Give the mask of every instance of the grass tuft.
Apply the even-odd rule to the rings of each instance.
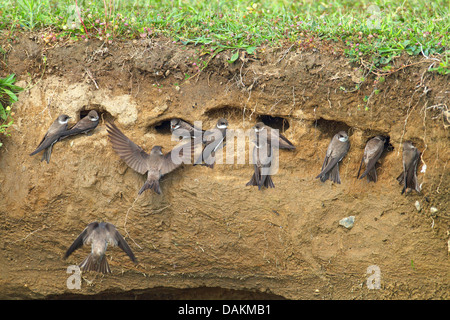
[[[244,1],[233,0],[223,1],[175,0],[171,1],[117,0],[3,0],[0,4],[0,29],[11,37],[20,30],[52,30],[41,36],[48,44],[69,38],[75,41],[87,41],[94,38],[110,43],[118,39],[139,39],[164,36],[183,44],[201,45],[205,53],[215,53],[227,49],[233,50],[235,58],[238,50],[245,50],[250,54],[266,46],[282,46],[288,44],[313,47],[317,41],[324,40],[340,42],[344,47],[344,52],[353,62],[364,62],[371,69],[381,68],[403,52],[412,55],[445,55],[449,47],[450,9],[446,0],[428,1],[423,0],[397,1],[382,0],[366,1],[334,0],[327,3],[309,0],[297,1],[276,0]],[[448,61],[437,67],[440,73],[448,73]]]

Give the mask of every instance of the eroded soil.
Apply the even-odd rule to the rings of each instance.
[[[101,298],[119,298],[356,299],[450,299],[449,224],[449,129],[441,107],[450,103],[449,78],[426,71],[434,61],[423,57],[402,56],[395,60],[394,72],[384,76],[385,82],[376,82],[376,76],[347,61],[336,43],[319,43],[313,48],[266,48],[254,56],[244,54],[233,64],[228,63],[230,52],[221,52],[212,59],[193,46],[181,46],[164,39],[118,42],[110,45],[97,41],[57,44],[52,47],[39,42],[39,35],[27,34],[11,45],[4,45],[7,53],[0,76],[15,72],[21,86],[28,86],[14,106],[15,122],[9,138],[1,137],[4,146],[0,150],[0,265],[0,294],[2,298],[70,298],[86,295]],[[254,171],[250,164],[217,164],[213,170],[205,167],[186,165],[162,178],[162,196],[148,191],[137,197],[145,178],[132,170],[114,153],[106,135],[105,120],[113,120],[128,137],[148,151],[156,144],[168,151],[178,143],[172,140],[167,122],[173,117],[202,122],[204,128],[213,127],[218,117],[227,117],[231,128],[249,129],[260,120],[281,130],[297,147],[295,151],[280,150],[280,169],[273,179],[276,188],[262,191],[245,185]],[[119,248],[109,248],[107,254],[113,274],[109,275],[83,274],[82,290],[67,289],[67,266],[80,263],[89,252],[88,248],[79,249],[67,260],[61,259],[66,250],[89,222],[102,220],[114,223],[127,240],[139,261],[136,267]],[[93,134],[65,139],[54,146],[50,164],[40,161],[41,155],[29,156],[58,114],[65,113],[77,120],[91,108],[99,111],[103,119]],[[340,166],[342,184],[322,183],[317,179],[329,141],[338,130],[348,130],[352,147]],[[422,192],[403,195],[396,178],[401,171],[401,142],[410,139],[423,153],[418,169]],[[389,136],[392,147],[380,160],[377,170],[379,181],[371,184],[356,177],[366,141],[377,134]],[[381,289],[369,289],[366,284],[368,266],[378,266],[381,273]],[[339,219],[355,215],[354,228],[347,229],[339,225]],[[202,60],[209,65],[200,72],[195,68]],[[421,203],[421,212],[416,211],[415,201]],[[432,205],[439,210],[435,213],[429,212]]]

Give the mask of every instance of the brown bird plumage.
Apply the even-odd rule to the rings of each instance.
[[[51,155],[53,145],[60,140],[63,133],[67,130],[68,122],[70,118],[68,115],[62,114],[54,121],[41,141],[38,146],[29,156],[32,156],[38,153],[44,149],[43,155],[40,161],[46,160],[47,163],[49,163]]]
[[[91,252],[83,261],[80,265],[80,268],[84,271],[95,271],[103,273],[111,273],[111,271],[105,255],[108,245],[117,246],[123,250],[130,258],[134,263],[138,263],[131,249],[125,240],[121,235],[113,224],[105,222],[91,222],[76,239],[65,253],[64,259],[66,259],[76,250],[84,245],[91,245]]]
[[[199,129],[194,126],[188,122],[178,118],[175,118],[170,120],[170,129],[172,133],[180,136],[184,138],[193,138],[191,139],[199,138],[199,140],[201,140],[204,132],[204,130]]]
[[[212,129],[205,131],[203,135],[203,143],[204,147],[201,154],[195,162],[194,166],[199,164],[213,169],[216,161],[215,156],[217,150],[221,149],[225,146],[226,142],[226,138],[228,125],[228,121],[224,118],[220,118],[217,122],[216,126]],[[204,163],[201,162],[204,161]]]
[[[415,190],[416,192],[420,192],[420,188],[417,181],[417,168],[420,157],[420,153],[418,149],[413,145],[411,141],[407,141],[403,143],[403,154],[402,158],[403,170],[401,174],[397,178],[400,184],[403,184],[402,195],[408,189]]]
[[[99,121],[99,117],[98,113],[94,110],[91,110],[88,114],[88,115],[79,120],[77,123],[68,130],[67,130],[61,134],[61,139],[65,138],[69,136],[75,135],[83,133],[87,133],[95,129],[98,125]]]
[[[274,184],[271,177],[271,167],[273,163],[273,148],[271,144],[271,139],[267,137],[267,133],[260,130],[261,127],[257,123],[254,127],[256,137],[254,141],[253,141],[255,145],[253,149],[253,154],[254,172],[250,180],[245,186],[258,186],[258,189],[261,190],[263,186],[267,188],[275,188]]]
[[[193,143],[189,142],[181,146],[178,146],[166,154],[162,154],[162,146],[154,146],[149,154],[123,134],[113,123],[107,123],[107,129],[108,135],[113,149],[127,165],[140,174],[147,174],[147,180],[138,193],[139,195],[147,189],[151,189],[161,195],[159,181],[161,177],[179,167],[183,163],[190,162],[192,151],[193,153]]]
[[[267,139],[270,140],[274,139],[278,139],[278,148],[283,149],[294,149],[296,148],[284,135],[279,132],[279,130],[274,129],[267,125],[262,122],[259,122],[254,126],[255,132],[261,132],[265,130],[267,130]],[[272,147],[276,147],[273,144]]]
[[[340,131],[339,133],[335,134],[330,143],[327,149],[326,155],[323,163],[321,173],[315,178],[320,178],[321,181],[324,182],[329,179],[334,182],[339,184],[341,183],[339,173],[339,163],[347,153],[350,146],[347,133],[344,131]]]
[[[382,136],[376,136],[368,141],[365,147],[364,153],[361,161],[357,176],[357,178],[361,179],[367,176],[367,180],[370,182],[377,182],[377,175],[375,166],[378,160],[381,156],[385,148],[386,138]],[[359,178],[359,176],[363,163],[365,164],[365,170]]]

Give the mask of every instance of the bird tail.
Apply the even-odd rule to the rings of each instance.
[[[417,180],[417,176],[414,174],[412,174],[406,182],[406,187],[412,189],[410,190],[415,190],[416,192],[420,192],[420,188],[419,188]]]
[[[145,190],[150,189],[154,191],[158,194],[161,194],[161,190],[160,188],[159,181],[157,180],[147,180],[141,188],[138,193],[138,195],[142,194]]]
[[[328,180],[329,176],[329,173],[327,172],[322,172],[324,173],[320,173],[316,178],[316,179],[319,178],[320,178],[321,183],[322,182],[326,182],[324,181]]]
[[[192,165],[194,166],[198,165],[205,166],[212,169],[214,168],[214,164],[215,164],[214,162],[210,164],[204,163],[196,162]]]
[[[202,164],[202,155],[200,155],[198,159],[193,163],[193,166],[200,165]]]
[[[209,168],[213,169],[214,167],[215,162],[214,162],[210,164],[204,163],[200,164],[203,166],[205,166]]]
[[[417,177],[413,174],[411,177],[403,171],[402,172],[397,178],[397,181],[401,184],[403,184],[403,188],[401,194],[404,194],[407,188],[408,189],[415,190],[418,192],[420,192],[417,181]]]
[[[321,183],[322,182],[326,182],[324,181],[328,180],[329,174],[324,172],[321,172],[317,177],[316,175],[316,179],[319,178],[320,178]]]
[[[405,173],[403,170],[400,175],[397,178],[397,182],[398,180],[399,184],[403,184],[403,188],[401,192],[401,194],[405,194],[404,193],[406,190],[406,188]]]
[[[320,178],[321,182],[324,182],[329,179],[334,182],[339,184],[341,183],[339,173],[339,163],[341,159],[337,158],[338,157],[334,158],[326,157],[322,166],[322,169],[321,173],[315,179]]]
[[[214,167],[215,161],[209,164],[210,163],[204,162],[203,163],[204,158],[203,160],[203,155],[200,155],[198,159],[194,162],[193,166],[199,165],[208,167],[209,168],[213,169]]]
[[[275,188],[275,187],[270,175],[267,175],[264,182],[264,186],[267,188]]]
[[[50,159],[53,145],[50,145],[49,147],[45,149],[42,156],[41,161],[45,161],[44,160],[48,163],[50,162]]]
[[[366,178],[367,176],[367,181],[370,182],[377,182],[377,175],[375,167],[374,167],[367,173]]]
[[[108,273],[112,273],[111,272],[109,265],[105,256],[101,257],[99,263],[98,260],[97,262],[92,253],[87,256],[79,266],[84,272],[89,271],[93,271],[100,272],[104,274]]]
[[[404,179],[404,172],[402,171],[400,175],[396,178],[400,185],[403,181]]]
[[[275,187],[270,175],[264,176],[266,177],[261,177],[261,179],[259,184],[256,175],[256,173],[254,173],[251,178],[249,182],[245,185],[248,186],[258,186],[258,189],[261,190],[262,186],[266,187],[267,188],[275,188]],[[260,182],[264,181],[263,183]]]
[[[339,165],[337,162],[336,165],[331,169],[329,173],[329,179],[335,183],[339,184],[341,183],[340,179],[339,170]],[[321,178],[322,183],[323,182],[324,182],[328,176],[328,175],[326,175]],[[324,180],[322,180],[323,177]]]
[[[246,185],[247,186],[256,186],[258,185],[255,174],[254,172],[250,180]]]

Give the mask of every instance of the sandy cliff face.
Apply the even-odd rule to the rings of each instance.
[[[449,78],[426,72],[432,61],[403,57],[398,59],[396,68],[415,63],[376,82],[375,74],[367,75],[340,55],[332,55],[325,46],[315,51],[267,50],[255,57],[243,55],[231,65],[225,52],[210,60],[194,47],[181,47],[162,40],[119,43],[108,46],[95,41],[48,48],[24,36],[8,54],[8,69],[1,74],[15,72],[23,85],[33,85],[21,94],[15,106],[15,124],[0,151],[0,231],[2,242],[0,249],[0,291],[3,298],[58,298],[91,295],[98,297],[191,298],[199,297],[238,298],[340,299],[344,298],[450,298],[448,243],[449,215],[449,142],[448,123],[441,109],[449,105]],[[276,188],[262,191],[245,185],[254,171],[250,164],[221,164],[212,170],[206,167],[185,165],[161,179],[162,196],[146,190],[139,198],[136,194],[146,179],[126,165],[112,149],[106,133],[105,121],[114,121],[127,136],[149,153],[153,145],[163,145],[165,153],[178,143],[171,139],[168,123],[173,117],[202,122],[204,128],[212,127],[220,116],[227,118],[231,128],[250,129],[258,120],[281,130],[297,147],[295,151],[280,150],[280,171],[272,178]],[[91,221],[113,222],[126,239],[140,262],[136,267],[119,248],[108,248],[107,255],[113,273],[104,277],[91,273],[82,274],[81,290],[67,288],[67,266],[81,263],[89,251],[86,247],[78,250],[66,260],[61,259],[70,244]],[[100,124],[92,134],[67,138],[54,146],[50,163],[40,162],[41,155],[29,156],[58,114],[65,113],[77,120],[93,108],[101,114]],[[338,130],[348,130],[351,147],[340,167],[342,185],[317,180],[329,141]],[[418,171],[426,164],[426,171],[418,174],[423,192],[403,195],[396,179],[402,169],[401,142],[410,139],[423,152]],[[390,138],[391,150],[384,153],[377,168],[379,182],[371,183],[356,177],[366,141],[379,133]],[[372,291],[366,285],[367,267],[378,266],[381,274],[381,289]],[[339,225],[340,219],[355,215],[354,228],[347,229]],[[193,61],[208,61],[208,67],[197,75]],[[415,201],[421,203],[421,212],[416,211]],[[437,214],[429,212],[432,205],[438,209]],[[367,78],[355,91],[362,77]]]

